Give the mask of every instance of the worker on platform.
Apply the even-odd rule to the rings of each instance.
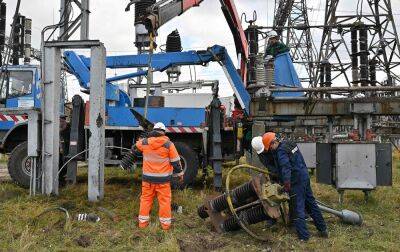
[[[268,45],[265,51],[265,57],[268,58],[268,56],[276,57],[279,54],[290,51],[289,50],[289,49],[284,43],[280,42],[279,37],[279,36],[276,31],[272,31],[268,33],[269,36]]]
[[[173,177],[178,177],[180,182],[182,182],[184,173],[181,166],[180,157],[174,145],[165,134],[166,127],[163,123],[159,122],[153,126],[153,131],[149,133],[148,137],[138,140],[134,146],[135,152],[141,152],[143,156],[143,164],[142,187],[140,202],[140,207],[138,219],[140,228],[144,228],[149,225],[150,217],[150,213],[152,208],[154,197],[157,197],[159,205],[159,219],[163,230],[168,230],[171,226],[171,220],[172,216],[171,211],[171,187],[170,182]]]
[[[284,190],[289,194],[291,198],[294,197],[293,202],[289,205],[293,213],[292,220],[298,236],[300,240],[307,241],[310,235],[306,225],[306,211],[311,216],[318,231],[321,237],[328,237],[327,227],[321,212],[315,200],[310,184],[310,179],[308,174],[308,170],[302,155],[296,143],[284,140],[280,141],[276,138],[276,134],[272,132],[268,132],[261,136],[252,138],[252,146],[259,156],[262,163],[267,167],[271,167],[279,178],[279,182],[283,185]]]

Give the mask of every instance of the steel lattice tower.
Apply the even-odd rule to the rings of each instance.
[[[358,1],[355,14],[349,15],[337,15],[337,8],[340,0],[327,0],[325,8],[325,16],[321,43],[319,51],[314,84],[318,83],[322,86],[330,86],[335,79],[339,80],[353,86],[382,85],[394,85],[396,80],[400,80],[393,70],[400,64],[400,47],[397,33],[394,21],[390,0],[374,0]],[[332,76],[324,76],[327,70],[326,66],[332,70]],[[382,72],[385,76],[384,81],[377,79],[377,74],[382,76]],[[363,8],[369,11],[365,13],[361,12]]]
[[[314,63],[317,56],[317,51],[312,39],[308,16],[307,9],[307,0],[282,0],[275,2],[275,10],[274,29],[276,29],[278,33],[282,35],[284,41],[290,49],[294,64],[296,64],[301,82],[305,85],[311,85],[315,79]]]

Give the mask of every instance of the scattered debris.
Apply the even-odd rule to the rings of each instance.
[[[88,213],[90,214],[85,213],[81,213],[77,215],[77,220],[80,221],[98,222],[100,221],[100,217],[93,213]]]
[[[181,214],[183,213],[183,207],[179,205],[176,203],[172,203],[171,206],[172,211],[176,213]]]

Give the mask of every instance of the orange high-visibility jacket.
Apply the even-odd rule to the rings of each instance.
[[[178,176],[183,174],[181,165],[180,161],[180,157],[174,145],[167,136],[159,136],[146,138],[140,140],[136,142],[136,147],[143,155],[143,173],[142,180],[152,183],[165,183],[170,182],[173,175]]]

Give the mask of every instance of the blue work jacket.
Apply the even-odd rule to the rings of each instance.
[[[291,184],[295,184],[301,180],[299,179],[308,179],[308,170],[306,164],[302,155],[297,145],[291,142],[283,141],[279,145],[275,151],[271,150],[270,151],[259,154],[260,161],[268,168],[269,172],[275,174],[279,179],[279,183],[291,182]]]

